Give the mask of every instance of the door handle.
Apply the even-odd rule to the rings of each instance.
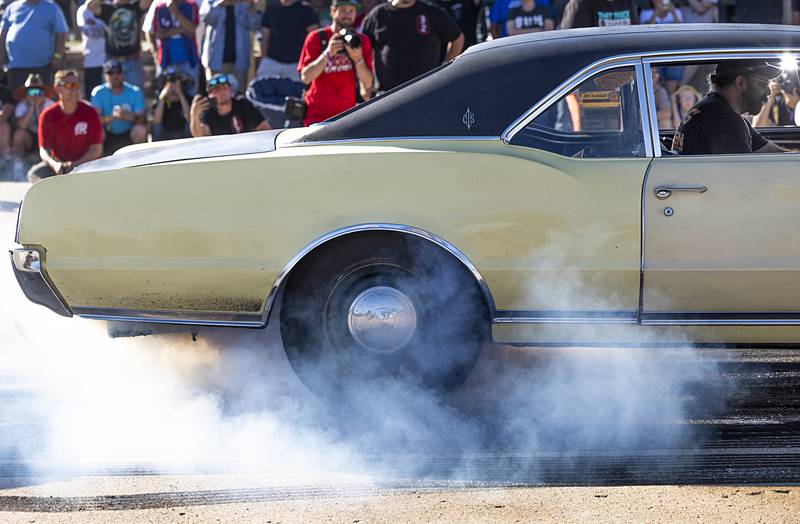
[[[659,186],[654,189],[655,196],[660,200],[664,200],[670,197],[673,192],[689,192],[704,193],[709,189],[705,186]]]

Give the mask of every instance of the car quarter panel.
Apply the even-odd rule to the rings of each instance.
[[[641,186],[648,159],[615,160],[569,159],[496,141],[401,141],[282,148],[272,153],[173,163],[114,171],[81,173],[47,179],[31,187],[21,213],[19,243],[46,248],[48,275],[71,307],[208,312],[262,312],[272,284],[289,260],[311,242],[333,230],[361,223],[396,223],[417,227],[445,239],[465,254],[486,279],[498,310],[555,310],[572,309],[637,310],[639,294]]]

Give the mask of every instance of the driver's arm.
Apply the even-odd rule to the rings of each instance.
[[[787,152],[787,150],[779,146],[772,141],[768,141],[766,145],[755,151],[757,153],[768,153]]]

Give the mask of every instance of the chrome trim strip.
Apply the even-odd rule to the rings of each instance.
[[[651,139],[654,157],[658,158],[662,156],[660,137],[659,131],[657,109],[655,105],[654,87],[652,79],[652,71],[649,63],[645,62],[643,64],[644,85],[646,93],[647,111],[649,116],[647,124]]]
[[[320,141],[298,142],[291,142],[281,146],[281,148],[285,148],[311,146],[334,145],[345,143],[350,144],[380,142],[403,141],[480,141],[495,142],[500,140],[500,136],[401,136],[396,137],[383,137],[361,138],[339,139]]]
[[[645,68],[640,60],[635,66],[637,91],[644,144],[645,144],[645,157],[650,158],[654,157],[655,145],[654,139],[650,125],[650,120],[651,116],[650,109],[649,98],[647,94]]]
[[[75,314],[83,318],[99,320],[108,320],[130,322],[144,322],[166,324],[197,325],[225,327],[262,327],[261,313],[244,314],[240,313],[150,310],[122,308],[107,308],[75,307],[71,309]]]
[[[608,57],[597,61],[585,67],[564,82],[532,106],[505,129],[501,135],[502,141],[509,143],[517,133],[551,105],[583,82],[596,74],[617,66],[634,65],[638,61],[646,64],[667,59],[674,61],[687,61],[719,58],[724,59],[747,58],[778,58],[785,53],[796,53],[800,54],[800,50],[794,49],[734,48],[730,49],[695,49],[646,52]]]
[[[526,311],[517,311],[499,310],[493,319],[492,324],[538,324],[542,323],[563,324],[636,324],[638,320],[638,311],[631,310],[611,311],[568,310],[560,311],[556,310]]]
[[[666,313],[642,313],[641,325],[726,325],[755,326],[800,325],[800,312],[703,312],[675,313],[670,312]]]
[[[473,263],[457,248],[443,239],[425,230],[407,225],[387,223],[365,223],[338,229],[320,237],[307,245],[286,264],[277,277],[268,296],[262,319],[262,325],[266,326],[274,303],[285,279],[297,263],[311,251],[329,241],[349,234],[368,231],[388,231],[409,234],[429,241],[448,251],[454,256],[470,271],[480,287],[490,309],[490,315],[494,318],[496,309],[495,304],[487,283]]]

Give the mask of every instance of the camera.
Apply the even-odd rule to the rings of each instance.
[[[284,111],[284,115],[287,120],[301,121],[305,118],[306,112],[306,104],[303,98],[287,96],[285,98]]]
[[[349,28],[343,28],[337,32],[343,38],[344,44],[352,49],[357,49],[361,47],[361,41],[359,35],[353,30]]]
[[[798,79],[798,73],[795,71],[785,71],[779,78],[778,76],[777,82],[783,91],[797,95],[800,94],[800,79]]]

